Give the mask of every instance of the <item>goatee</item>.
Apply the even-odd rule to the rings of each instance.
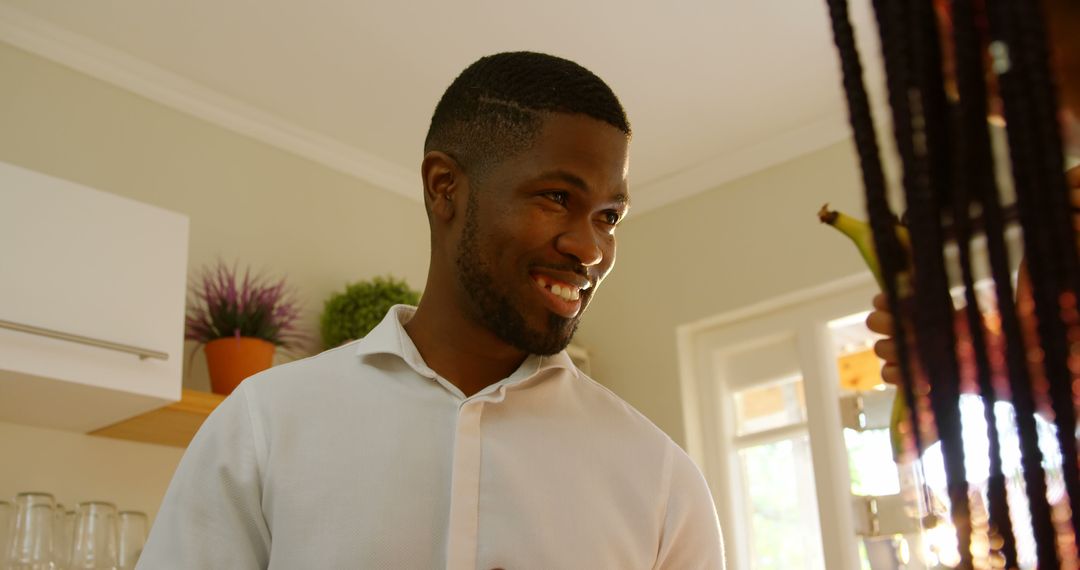
[[[498,337],[513,346],[530,354],[549,355],[562,351],[569,343],[577,329],[579,317],[568,319],[550,312],[544,327],[540,331],[529,327],[524,317],[507,296],[497,287],[489,265],[479,254],[479,242],[475,198],[470,195],[466,208],[464,225],[456,259],[458,278],[467,298],[469,314]]]

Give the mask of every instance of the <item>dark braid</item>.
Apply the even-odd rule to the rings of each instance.
[[[1037,182],[1032,197],[1033,218],[1041,220],[1033,230],[1034,237],[1048,255],[1031,268],[1030,274],[1038,324],[1038,333],[1044,352],[1043,362],[1059,444],[1063,457],[1063,478],[1070,500],[1073,536],[1080,537],[1080,474],[1077,463],[1076,422],[1072,374],[1068,366],[1069,352],[1069,327],[1077,334],[1075,318],[1079,265],[1071,213],[1068,185],[1064,173],[1063,151],[1057,119],[1056,90],[1049,71],[1046,35],[1038,3],[1021,2],[1014,7],[1020,29],[1019,39],[1024,42],[1022,54],[1027,77],[1026,82],[1037,144],[1037,163],[1032,166]],[[1025,227],[1025,242],[1030,229]]]
[[[904,270],[907,263],[905,254],[895,235],[895,217],[887,202],[885,178],[880,159],[875,130],[867,95],[862,79],[863,73],[845,0],[827,0],[835,41],[840,57],[844,88],[867,200],[868,213],[890,308],[893,314],[900,314],[898,275]],[[895,333],[900,358],[899,365],[903,383],[904,396],[908,404],[916,450],[921,448],[918,413],[912,379],[914,378],[909,356],[906,326],[898,319]]]
[[[940,50],[931,0],[873,0],[881,36],[897,145],[904,167],[904,188],[910,214],[915,283],[913,300],[897,303],[897,275],[905,263],[895,244],[872,121],[862,83],[862,73],[844,0],[828,0],[866,192],[868,210],[892,312],[898,316],[896,339],[906,397],[913,410],[918,409],[906,349],[904,318],[910,314],[915,324],[919,363],[929,379],[931,408],[941,439],[953,519],[957,529],[962,568],[972,567],[971,531],[959,406],[959,376],[952,306],[944,260],[943,214],[950,205],[967,307],[965,316],[975,354],[976,380],[984,402],[990,446],[989,531],[1007,568],[1019,565],[1009,514],[994,409],[996,398],[991,358],[976,294],[970,242],[973,232],[972,207],[981,210],[1003,332],[1005,360],[1020,441],[1023,476],[1029,502],[1040,569],[1060,567],[1037,432],[1035,385],[1029,370],[1018,306],[1013,297],[1005,239],[1005,216],[994,177],[992,148],[985,120],[988,109],[981,52],[986,48],[975,23],[989,17],[994,37],[1008,48],[1013,68],[1000,77],[1019,214],[1032,281],[1039,340],[1045,354],[1041,369],[1031,368],[1031,373],[1044,372],[1064,460],[1063,473],[1070,502],[1073,539],[1080,536],[1080,481],[1077,475],[1075,383],[1067,363],[1071,339],[1074,352],[1080,349],[1080,269],[1056,121],[1056,111],[1041,15],[1031,2],[954,0],[954,41],[959,104],[951,109],[944,92]],[[1063,549],[1074,543],[1063,538]]]
[[[874,4],[887,74],[888,90],[897,142],[902,158],[913,156],[910,133],[911,124],[907,98],[899,95],[905,91],[901,86],[903,74],[900,70],[905,67],[908,56],[906,43],[896,38],[896,27],[894,23],[903,19],[903,6],[895,2],[885,4],[886,0],[875,0]],[[896,282],[896,276],[902,271],[909,269],[907,256],[899,247],[892,249],[895,218],[885,197],[884,180],[880,191],[867,185],[867,206],[886,286],[890,313],[897,315],[910,314],[910,303],[901,292]],[[920,451],[923,447],[918,401],[915,392],[915,375],[909,364],[909,345],[904,324],[907,319],[901,319],[896,324],[896,335],[903,381],[902,392],[898,397],[904,397],[911,415],[912,433],[915,449]],[[866,121],[869,125],[869,133],[874,136],[873,125],[867,109]],[[851,47],[853,55],[846,56],[858,62],[858,55],[852,41]],[[862,146],[856,133],[856,145],[861,155]],[[860,132],[856,125],[855,132]]]
[[[907,42],[910,47],[907,94],[910,98],[914,160],[903,168],[912,170],[912,177],[905,176],[905,192],[909,214],[916,285],[914,289],[916,340],[920,358],[931,387],[930,399],[941,442],[953,523],[956,529],[961,568],[972,568],[970,511],[959,405],[959,369],[956,351],[953,310],[944,258],[944,238],[941,225],[943,205],[938,199],[947,193],[950,182],[949,124],[941,66],[941,55],[931,0],[889,0],[893,2],[904,2],[908,10]]]
[[[973,202],[983,211],[985,231],[998,299],[1009,300],[1008,307],[999,306],[998,313],[1010,317],[1008,326],[1004,325],[1009,350],[1008,363],[1009,375],[1028,375],[1023,360],[1022,339],[1012,303],[1012,292],[1004,241],[1004,226],[998,201],[991,143],[985,118],[988,114],[982,52],[985,45],[975,30],[976,13],[971,0],[953,0],[952,6],[956,78],[959,101],[957,108],[958,135],[956,145],[953,214],[961,260],[967,308],[966,315],[976,359],[978,385],[983,399],[989,449],[988,505],[989,523],[988,535],[991,546],[999,539],[1001,546],[998,550],[1006,568],[1019,567],[1014,534],[1007,502],[1006,479],[1002,471],[1001,451],[995,412],[996,393],[991,379],[992,374],[986,338],[975,292],[971,263],[969,214]]]
[[[1043,364],[1049,364],[1047,378],[1053,384],[1051,353],[1056,352],[1052,328],[1057,319],[1058,298],[1053,294],[1052,275],[1046,266],[1051,260],[1046,225],[1051,221],[1039,215],[1040,191],[1046,180],[1045,173],[1039,173],[1040,155],[1050,151],[1039,146],[1032,92],[1041,88],[1032,84],[1025,53],[1028,42],[1022,39],[1018,19],[1024,17],[1020,5],[1009,0],[987,0],[992,28],[997,39],[1008,47],[1009,69],[998,77],[1004,106],[1018,210],[1024,233],[1025,254],[1032,283],[1040,338],[1044,351]],[[1041,464],[1044,457],[1038,447],[1033,402],[1023,412],[1017,407],[1017,420],[1021,435],[1022,461],[1040,562],[1044,562],[1053,567],[1060,563],[1055,546],[1055,532],[1046,493],[1046,483]],[[1074,450],[1072,455],[1064,454],[1065,464],[1072,463],[1075,472],[1075,441],[1061,445]],[[1074,481],[1066,481],[1075,510],[1075,474]],[[1071,441],[1075,432],[1075,424],[1067,429],[1065,434]]]
[[[453,156],[470,175],[480,179],[488,168],[506,158],[529,147],[541,128],[543,115],[547,113],[582,114],[610,124],[630,137],[631,129],[624,110],[611,88],[597,76],[577,63],[550,55],[530,52],[509,52],[484,57],[467,67],[449,86],[436,106],[425,142],[424,151],[440,150]]]

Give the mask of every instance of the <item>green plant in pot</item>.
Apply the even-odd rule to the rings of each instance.
[[[329,297],[325,303],[320,323],[323,343],[326,348],[333,348],[350,341],[364,337],[381,321],[391,307],[397,304],[416,305],[419,301],[420,293],[410,288],[405,281],[386,276],[347,285],[344,291],[335,293]]]
[[[219,261],[200,272],[190,283],[185,322],[185,338],[197,342],[204,347],[213,392],[228,395],[245,378],[270,367],[277,347],[289,350],[299,349],[305,338],[295,327],[300,313],[299,304],[293,291],[287,288],[285,279],[273,280],[245,269],[241,275],[236,268]]]

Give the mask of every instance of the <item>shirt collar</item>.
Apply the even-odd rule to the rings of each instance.
[[[425,363],[418,350],[404,328],[404,324],[410,320],[416,311],[415,307],[407,305],[395,305],[387,313],[383,320],[362,339],[356,343],[356,355],[361,356],[379,354],[392,354],[401,358],[417,373],[428,378],[434,379],[439,375]],[[565,350],[550,356],[530,355],[513,374],[498,384],[518,383],[547,370],[557,368],[566,368],[577,375],[577,369]]]

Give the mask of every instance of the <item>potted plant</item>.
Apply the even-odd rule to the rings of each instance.
[[[421,294],[410,288],[404,280],[398,280],[388,276],[347,285],[344,291],[335,293],[329,297],[325,303],[320,325],[324,348],[332,348],[367,335],[383,318],[391,307],[397,304],[417,305]]]
[[[305,338],[296,330],[296,322],[299,316],[299,306],[293,291],[287,288],[284,278],[274,281],[245,269],[241,277],[235,265],[229,266],[220,261],[205,269],[190,284],[185,323],[185,338],[200,343],[205,350],[213,392],[228,395],[244,378],[270,367],[277,346],[289,351],[298,348]]]

